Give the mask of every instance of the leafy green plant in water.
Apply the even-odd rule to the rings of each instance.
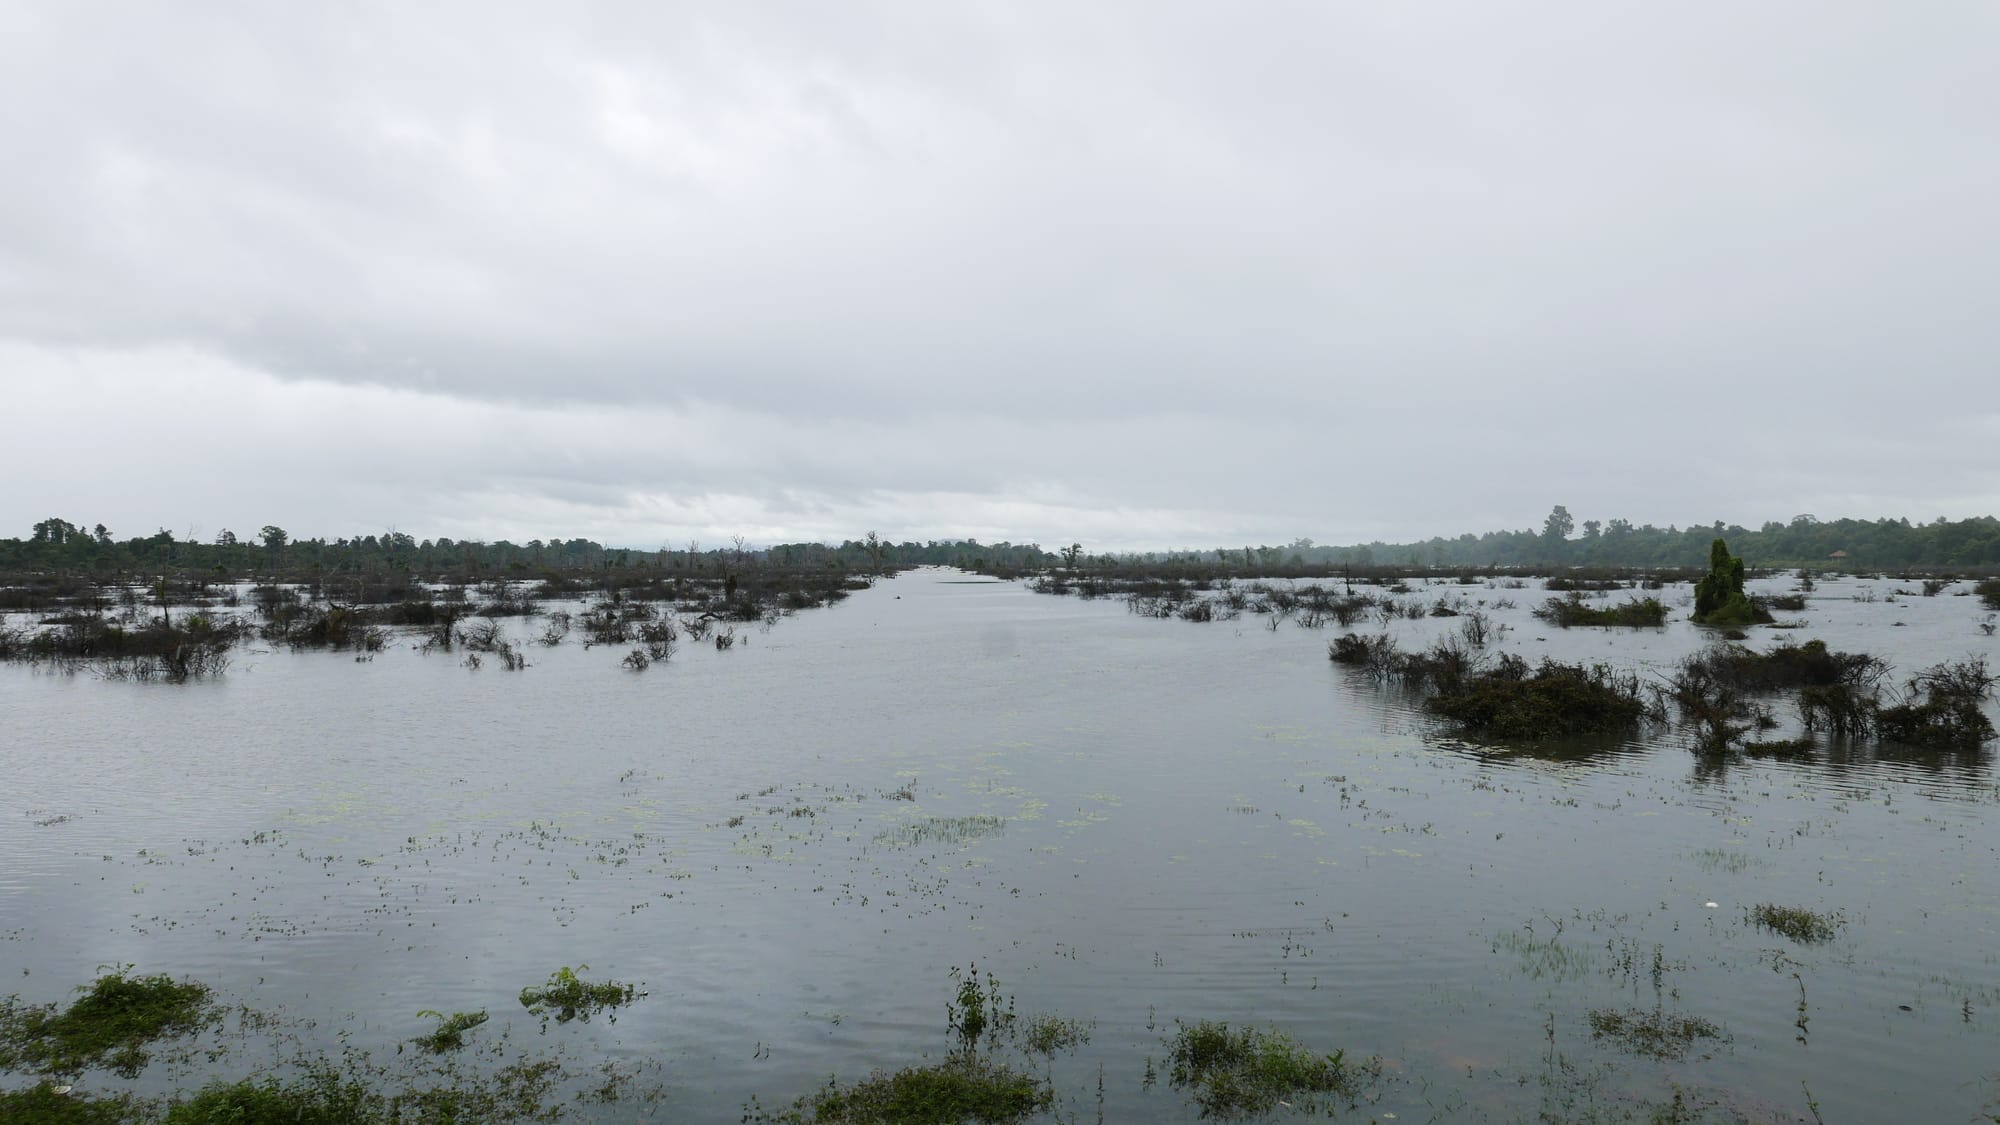
[[[162,1037],[190,1032],[213,1022],[219,1014],[207,986],[191,981],[177,982],[165,974],[142,977],[127,976],[130,966],[121,966],[78,990],[84,994],[58,1014],[54,1005],[22,1006],[14,996],[0,1002],[0,1069],[12,1069],[24,1062],[41,1073],[71,1074],[93,1065],[106,1065],[126,1077],[134,1076],[148,1063],[147,1043]]]
[[[955,966],[951,971],[952,978],[957,981],[954,1001],[947,1004],[948,1026],[958,1041],[960,1050],[966,1053],[976,1052],[982,1040],[1010,1033],[1016,1020],[1011,999],[1003,997],[994,978],[988,972],[983,990],[976,965],[969,965],[962,975]]]
[[[612,1009],[633,1001],[640,995],[635,986],[610,981],[589,983],[578,976],[577,971],[565,966],[554,972],[544,985],[525,987],[520,994],[520,1002],[530,1013],[541,1017],[545,1028],[550,1017],[560,1024],[579,1019],[587,1021],[596,1011]],[[577,969],[588,970],[588,965],[580,965]]]
[[[1190,1089],[1204,1117],[1239,1118],[1265,1113],[1282,1103],[1297,1107],[1306,1102],[1316,1109],[1321,1095],[1353,1103],[1382,1072],[1379,1058],[1350,1064],[1341,1050],[1325,1055],[1304,1048],[1280,1030],[1232,1029],[1225,1022],[1201,1021],[1192,1025],[1177,1024],[1179,1030],[1169,1042],[1169,1082],[1173,1087]]]
[[[475,1013],[458,1012],[448,1016],[436,1010],[424,1010],[417,1013],[419,1017],[430,1017],[438,1020],[438,1025],[433,1031],[412,1041],[435,1054],[463,1047],[465,1032],[488,1021],[488,1012],[483,1009]]]
[[[1753,907],[1749,915],[1752,922],[1803,944],[1814,944],[1833,940],[1843,919],[1837,912],[1818,912],[1804,908],[1762,903]]]

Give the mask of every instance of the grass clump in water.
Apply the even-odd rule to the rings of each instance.
[[[94,1065],[105,1065],[127,1078],[136,1075],[150,1059],[145,1046],[153,1040],[192,1031],[216,1020],[218,1012],[207,986],[191,981],[177,982],[165,974],[133,978],[125,965],[78,990],[84,994],[58,1014],[54,1005],[24,1006],[14,996],[0,1002],[0,1069],[12,1069],[23,1063],[42,1073],[72,1074]]]
[[[431,1032],[417,1038],[412,1041],[433,1053],[441,1053],[463,1047],[465,1032],[486,1022],[489,1017],[485,1009],[473,1013],[459,1012],[448,1016],[436,1010],[425,1010],[418,1013],[419,1017],[430,1016],[438,1021],[438,1026]]]
[[[1843,918],[1836,912],[1817,912],[1804,908],[1762,903],[1753,907],[1749,916],[1752,922],[1803,944],[1826,943],[1835,937]]]
[[[1238,1118],[1264,1113],[1282,1104],[1294,1107],[1329,1096],[1352,1103],[1365,1085],[1380,1076],[1380,1060],[1350,1064],[1342,1051],[1324,1055],[1302,1047],[1280,1030],[1232,1029],[1226,1023],[1205,1021],[1182,1026],[1170,1042],[1170,1084],[1176,1088],[1190,1088],[1205,1117]]]
[[[610,1010],[631,1002],[640,995],[635,986],[611,981],[589,982],[580,978],[575,970],[565,966],[554,972],[544,985],[525,987],[520,994],[520,1002],[532,1014],[542,1017],[544,1027],[551,1017],[559,1024],[579,1019],[587,1021],[591,1015],[601,1010]],[[588,970],[588,965],[580,965],[580,969]]]
[[[1721,1029],[1710,1021],[1692,1016],[1657,1011],[1598,1009],[1588,1012],[1588,1018],[1594,1038],[1612,1040],[1629,1053],[1667,1061],[1677,1061],[1686,1058],[1696,1040],[1724,1038]]]
[[[1024,1039],[1026,1048],[1032,1053],[1048,1056],[1065,1051],[1071,1051],[1089,1042],[1091,1025],[1087,1022],[1050,1015],[1038,1015],[1027,1020]]]
[[[821,1092],[800,1099],[793,1107],[772,1117],[751,1109],[744,1120],[777,1122],[786,1125],[871,1125],[890,1121],[902,1125],[956,1125],[965,1121],[995,1125],[1019,1121],[1047,1109],[1053,1102],[1053,1090],[1034,1076],[969,1052],[957,1052],[943,1062],[890,1072],[880,1071],[847,1087],[831,1081]]]

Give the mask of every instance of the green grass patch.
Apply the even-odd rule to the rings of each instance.
[[[1318,1109],[1330,1099],[1351,1103],[1380,1075],[1380,1060],[1349,1063],[1341,1050],[1326,1055],[1302,1047],[1281,1030],[1231,1029],[1227,1023],[1205,1021],[1181,1026],[1170,1042],[1170,1085],[1191,1091],[1205,1117],[1238,1118],[1262,1114],[1282,1105]]]
[[[1709,1021],[1697,1017],[1659,1011],[1596,1009],[1587,1014],[1594,1038],[1611,1041],[1629,1053],[1666,1061],[1684,1060],[1697,1040],[1724,1038],[1721,1028]]]
[[[1844,919],[1836,912],[1817,912],[1804,908],[1762,903],[1753,907],[1750,913],[1750,920],[1757,925],[1804,944],[1813,944],[1832,941]]]
[[[591,982],[581,979],[575,970],[565,966],[554,972],[544,985],[525,987],[520,994],[520,1002],[530,1013],[541,1017],[545,1026],[552,1017],[558,1024],[580,1019],[586,1021],[598,1011],[611,1011],[636,999],[640,995],[635,986],[611,981]],[[580,969],[588,970],[588,965],[580,965]]]
[[[903,1125],[957,1125],[966,1121],[996,1125],[1020,1121],[1052,1106],[1054,1095],[1048,1084],[1033,1075],[967,1052],[957,1052],[944,1062],[874,1073],[869,1078],[844,1086],[833,1080],[821,1091],[799,1099],[791,1108],[768,1115],[751,1106],[743,1120],[791,1125],[877,1125],[882,1122]]]
[[[122,967],[79,989],[82,995],[59,1013],[54,1005],[22,1005],[16,996],[0,1002],[0,1069],[17,1069],[23,1064],[40,1073],[73,1074],[91,1066],[104,1065],[126,1077],[135,1076],[148,1062],[147,1044],[160,1038],[187,1033],[213,1022],[220,1015],[207,986],[191,981],[177,982],[165,974],[137,977],[127,975],[128,967]]]

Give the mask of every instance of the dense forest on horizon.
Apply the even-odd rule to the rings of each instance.
[[[555,570],[640,568],[705,572],[755,566],[871,572],[936,563],[978,569],[1022,569],[1103,562],[1209,563],[1246,571],[1307,568],[1700,567],[1718,536],[1751,567],[1827,566],[1866,569],[1915,567],[2000,568],[2000,519],[1990,516],[1917,524],[1905,519],[1821,521],[1807,514],[1753,528],[1721,523],[1662,528],[1618,519],[1576,521],[1558,505],[1538,530],[1504,530],[1411,542],[1327,546],[1302,538],[1285,545],[1250,545],[1119,555],[1092,554],[1078,543],[1052,552],[1034,543],[980,543],[973,539],[892,542],[871,534],[835,544],[808,542],[752,547],[740,538],[706,550],[699,542],[650,550],[611,547],[581,538],[527,542],[421,539],[396,531],[335,539],[293,539],[281,526],[267,525],[250,538],[224,531],[208,542],[177,537],[166,530],[119,540],[102,524],[87,528],[55,517],[36,523],[25,538],[0,538],[0,571],[72,570],[99,573],[179,571],[237,575],[393,570],[421,574],[488,576]]]

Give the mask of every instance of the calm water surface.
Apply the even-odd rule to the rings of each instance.
[[[1119,602],[1050,597],[948,571],[925,569],[759,632],[727,653],[686,641],[672,661],[632,674],[612,648],[535,648],[519,674],[396,645],[376,658],[240,650],[221,679],[178,687],[0,669],[0,969],[25,1000],[55,1001],[114,962],[203,979],[233,1001],[314,1021],[310,1042],[387,1052],[429,1026],[418,1009],[492,1011],[480,1037],[658,1064],[662,1120],[735,1121],[751,1096],[779,1105],[826,1082],[943,1056],[952,970],[977,962],[1018,1007],[1095,1022],[1088,1046],[1051,1064],[1064,1118],[1105,1120],[1194,1120],[1192,1102],[1144,1075],[1180,1019],[1279,1027],[1317,1049],[1383,1057],[1386,1079],[1354,1117],[1421,1121],[1612,1118],[1673,1096],[1758,1119],[1840,1122],[1984,1120],[2000,1098],[2000,803],[1992,753],[1918,756],[1836,747],[1805,761],[1700,764],[1675,735],[1526,756],[1445,738],[1408,700],[1327,662],[1328,631],[1245,617],[1201,625],[1136,617]],[[1789,637],[1886,657],[1903,676],[1936,661],[1995,653],[1970,597],[1894,597],[1891,580],[1824,582]],[[1553,631],[1527,617],[1543,590],[1436,586],[1417,593],[1484,603],[1507,630],[1493,648],[1661,671],[1702,642],[1695,629]],[[616,1019],[538,1031],[513,997],[560,966],[581,964],[650,993]],[[1636,1057],[1592,1036],[1593,1009],[1690,1014],[1721,1029],[1681,1061]],[[1835,941],[1803,947],[1747,921],[1764,902],[1840,913]],[[144,1090],[243,1074],[241,1062],[140,1081]],[[1390,626],[1409,646],[1457,625],[1437,618]]]

